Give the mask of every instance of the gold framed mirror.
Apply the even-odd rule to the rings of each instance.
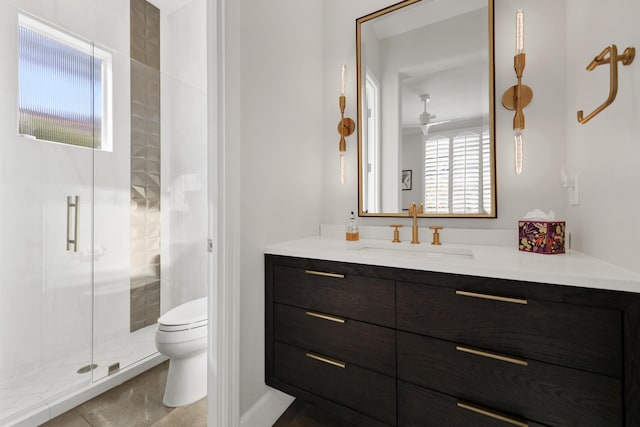
[[[424,217],[462,217],[495,218],[497,214],[496,200],[494,70],[494,44],[493,33],[494,0],[407,0],[356,19],[357,63],[358,180],[359,216],[404,217],[411,202],[424,204]]]

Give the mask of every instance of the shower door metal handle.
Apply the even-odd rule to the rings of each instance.
[[[79,200],[79,196],[67,196],[67,224],[66,243],[66,247],[67,251],[71,251],[71,245],[73,245],[73,251],[76,252],[78,251],[78,220]],[[72,228],[70,223],[72,216],[71,212],[72,208],[74,210],[73,221],[73,239],[70,233]]]

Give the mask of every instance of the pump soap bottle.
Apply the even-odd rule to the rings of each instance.
[[[359,240],[359,233],[357,221],[352,210],[350,216],[346,224],[346,241],[355,241]]]

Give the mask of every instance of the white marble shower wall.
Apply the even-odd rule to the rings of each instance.
[[[207,261],[205,248],[207,244],[207,171],[206,40],[206,0],[177,1],[173,0],[149,0],[161,9],[161,109],[162,113],[161,128],[161,168],[162,174],[161,223],[163,242],[161,249],[161,313],[179,304],[207,295]]]

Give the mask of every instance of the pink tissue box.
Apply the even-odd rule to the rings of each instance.
[[[565,221],[559,221],[548,222],[542,221],[528,221],[524,220],[518,222],[519,236],[519,250],[529,252],[545,254],[554,254],[565,253]]]

